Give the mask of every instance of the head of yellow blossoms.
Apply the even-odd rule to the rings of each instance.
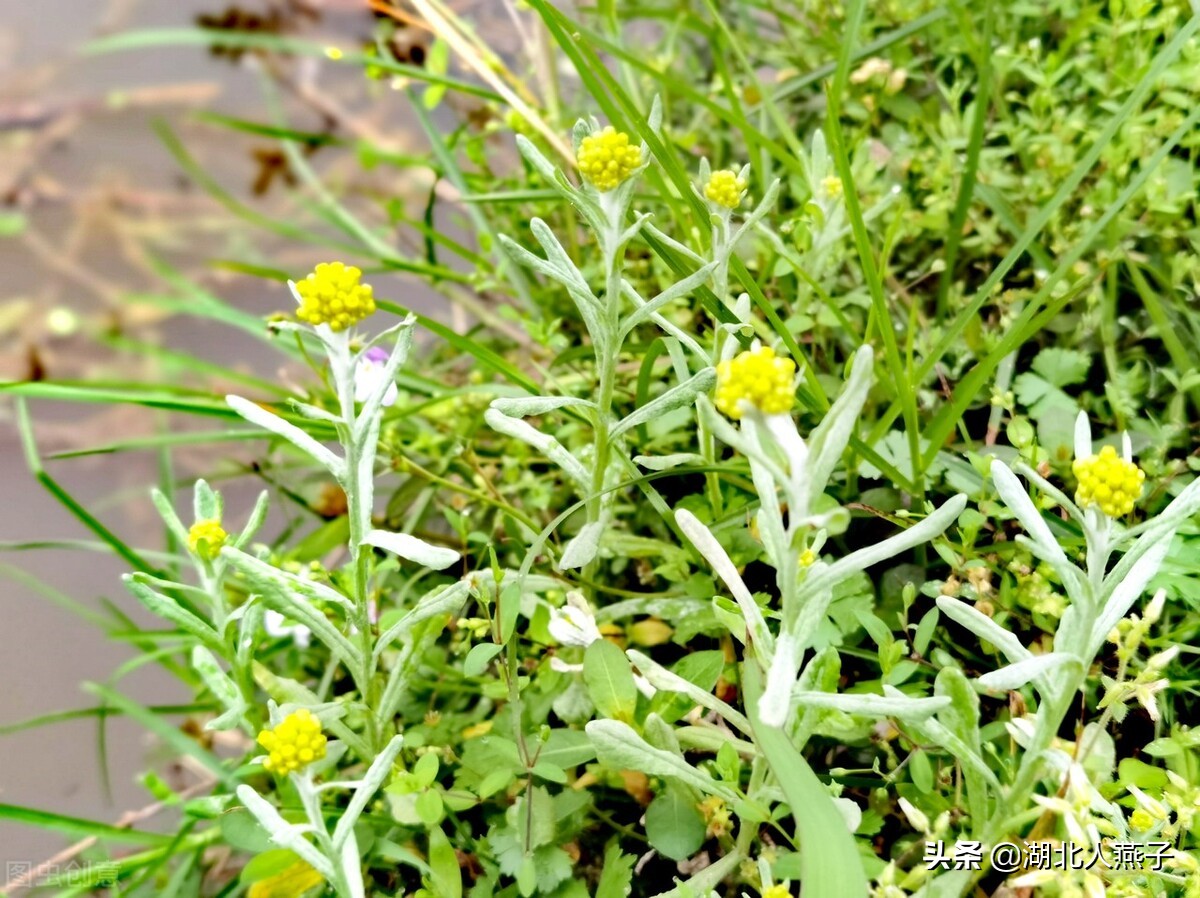
[[[1105,445],[1099,453],[1083,459],[1075,459],[1072,470],[1079,481],[1075,498],[1080,507],[1095,506],[1111,518],[1122,517],[1132,511],[1136,502],[1141,496],[1145,474],[1136,464],[1121,457],[1112,445]]]
[[[732,170],[720,170],[712,173],[704,187],[704,194],[707,199],[717,205],[727,209],[735,209],[741,204],[747,185],[747,181]]]
[[[761,898],[791,898],[791,892],[789,886],[783,883],[778,883],[769,887],[761,893]]]
[[[617,131],[610,125],[603,129],[587,136],[581,140],[577,154],[577,163],[581,176],[602,193],[611,191],[627,180],[642,163],[642,151],[639,145],[633,144],[627,133]]]
[[[717,385],[714,400],[716,407],[730,418],[737,420],[742,418],[748,405],[766,414],[785,414],[792,409],[794,402],[794,379],[796,367],[792,359],[777,357],[773,349],[765,347],[744,351],[733,358],[720,363],[717,368]]]
[[[188,549],[195,555],[205,558],[211,561],[217,557],[228,536],[219,519],[199,519],[189,528],[187,540]]]
[[[327,740],[321,729],[320,720],[308,709],[299,709],[286,717],[274,728],[264,730],[258,734],[258,744],[269,753],[263,765],[267,771],[284,775],[301,770],[310,764],[325,757]]]
[[[335,332],[343,331],[374,313],[376,309],[372,287],[361,283],[361,270],[353,266],[348,266],[341,262],[319,263],[308,276],[294,285],[300,301],[300,307],[297,313],[299,319],[311,325],[327,325]]]

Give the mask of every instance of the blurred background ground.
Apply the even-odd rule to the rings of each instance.
[[[268,260],[277,268],[302,271],[318,260],[320,250],[269,239],[196,187],[165,147],[155,126],[171,128],[203,168],[237,200],[286,219],[291,201],[270,140],[205,126],[199,112],[251,118],[264,107],[256,60],[215,57],[198,46],[91,55],[85,48],[95,38],[135,29],[192,26],[199,16],[276,15],[307,36],[348,44],[370,34],[370,15],[358,0],[223,7],[220,0],[116,0],[84,4],[65,0],[0,2],[0,378],[112,381],[138,379],[147,361],[129,345],[147,341],[272,377],[279,362],[250,335],[168,312],[153,298],[166,292],[160,266],[164,262],[240,309],[258,315],[291,305],[285,290],[211,263],[215,259]],[[92,607],[104,596],[134,614],[118,579],[127,566],[108,555],[52,548],[0,553],[0,608],[5,636],[0,661],[0,730],[41,714],[96,704],[80,687],[81,680],[103,681],[132,656],[33,586],[32,577]],[[0,802],[109,821],[152,800],[133,778],[153,749],[138,726],[112,718],[106,730],[111,797],[104,795],[96,721],[84,719],[0,735]],[[154,453],[122,453],[119,457],[100,454],[50,463],[51,472],[76,498],[134,545],[160,545],[146,489],[156,479]],[[351,70],[342,80],[311,58],[289,73],[288,113],[311,128],[363,129],[400,150],[413,134],[386,93],[364,96],[361,75]],[[33,480],[26,465],[8,403],[0,405],[0,543],[89,538],[83,527]],[[38,402],[33,408],[42,455],[87,448],[165,426],[162,417],[145,409]],[[62,846],[62,839],[43,831],[0,823],[0,862],[38,862]],[[150,664],[121,682],[121,688],[147,704],[184,702],[187,692]],[[452,318],[442,305],[399,278],[379,277],[376,291],[442,319]],[[338,179],[338,158],[331,153],[312,162],[327,178]],[[186,451],[177,458],[179,479],[188,477]],[[353,164],[346,177],[363,177]]]

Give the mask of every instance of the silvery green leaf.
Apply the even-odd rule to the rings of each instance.
[[[536,449],[560,467],[579,489],[586,490],[590,489],[590,479],[587,471],[579,461],[553,437],[538,430],[526,422],[506,415],[494,408],[488,408],[483,417],[490,427],[507,436],[518,439]]]
[[[680,528],[725,584],[741,610],[750,636],[758,645],[761,651],[769,651],[773,643],[772,636],[761,611],[729,557],[708,528],[686,509],[676,510],[675,519]]]
[[[259,795],[252,787],[242,784],[236,790],[238,798],[243,804],[267,831],[272,842],[293,852],[312,867],[328,881],[335,881],[337,877],[330,861],[304,837],[304,833],[312,831],[312,824],[299,826],[287,823],[273,806]]]
[[[1074,453],[1076,459],[1087,459],[1093,455],[1092,435],[1089,420],[1086,412],[1080,411],[1076,419],[1074,429]]]
[[[571,272],[562,270],[559,266],[538,256],[526,249],[507,235],[498,235],[501,246],[515,261],[573,290],[577,287]]]
[[[264,617],[264,606],[253,597],[234,611],[241,612],[238,622],[239,628],[236,649],[236,656],[237,664],[245,668],[249,668],[258,642],[258,636]]]
[[[1031,538],[1033,549],[1038,556],[1049,563],[1056,572],[1060,573],[1072,566],[1023,486],[1009,468],[1000,459],[993,459],[990,469],[994,484],[1001,499],[1019,520]]]
[[[809,437],[808,489],[810,502],[815,501],[824,491],[835,468],[840,461],[858,420],[873,380],[873,353],[870,346],[864,345],[855,354],[848,379],[839,396]]]
[[[637,770],[652,776],[670,777],[692,786],[709,795],[716,795],[728,801],[737,800],[733,790],[694,767],[673,753],[652,747],[630,726],[617,720],[593,720],[586,725],[586,732],[596,749],[601,762],[615,770]]]
[[[657,132],[661,131],[663,116],[663,108],[660,95],[656,94],[653,98],[650,111],[647,117],[647,124],[650,131]]]
[[[350,830],[339,854],[342,877],[342,881],[347,898],[365,898],[365,891],[362,873],[363,861],[354,831]]]
[[[569,286],[573,285],[581,297],[594,304],[599,301],[588,285],[586,279],[565,250],[554,233],[542,219],[534,217],[530,222],[530,228],[535,238],[546,252],[546,261],[551,267],[559,272],[559,279]]]
[[[235,395],[228,395],[225,399],[231,408],[244,418],[284,439],[307,454],[324,467],[337,479],[343,479],[345,472],[345,463],[329,449],[299,428],[250,401]]]
[[[260,492],[245,526],[232,542],[234,546],[240,548],[247,544],[259,530],[266,518],[269,508],[269,493],[265,490]]]
[[[670,752],[683,759],[683,752],[675,733],[674,728],[660,717],[657,713],[652,712],[647,715],[641,730],[648,744],[655,748]]]
[[[122,579],[135,597],[152,613],[171,622],[199,640],[217,653],[223,651],[223,647],[215,631],[209,624],[181,606],[176,601],[153,590],[145,583],[153,578],[141,573],[125,574]]]
[[[678,241],[669,235],[655,227],[649,220],[644,226],[644,230],[652,236],[657,241],[663,243],[676,252],[693,262],[700,265],[704,264],[707,260],[693,249]]]
[[[152,501],[166,525],[181,545],[186,545],[188,537],[188,528],[182,524],[170,500],[158,488],[152,488],[151,493]]]
[[[663,471],[683,465],[703,465],[707,463],[703,456],[693,453],[675,453],[662,456],[652,456],[638,455],[633,458],[635,464],[652,471]]]
[[[792,700],[793,691],[800,671],[803,650],[794,634],[784,631],[779,634],[766,672],[765,685],[759,704],[758,712],[765,724],[772,727],[784,727],[794,707]]]
[[[1104,605],[1091,633],[1091,643],[1098,649],[1109,633],[1128,612],[1144,592],[1149,582],[1158,572],[1171,546],[1175,531],[1169,530],[1152,543],[1149,548],[1132,566],[1126,575],[1118,581]]]
[[[594,559],[599,549],[600,542],[607,524],[604,520],[586,523],[580,530],[568,543],[564,549],[559,562],[560,569],[565,570],[577,569],[586,565]]]
[[[937,606],[950,618],[971,632],[981,640],[989,643],[1002,651],[1012,664],[1033,657],[1028,650],[1012,632],[1002,627],[993,620],[966,603],[948,596],[941,596],[936,599]]]
[[[632,428],[682,407],[691,405],[697,394],[708,391],[716,381],[715,369],[709,367],[699,372],[686,381],[669,389],[654,399],[637,409],[611,428],[611,438],[615,439]]]
[[[307,419],[320,421],[334,425],[340,425],[344,424],[343,419],[339,416],[326,411],[310,404],[291,399],[288,404],[299,414]]]
[[[286,573],[239,550],[226,546],[220,556],[243,573],[253,590],[261,595],[263,603],[306,627],[336,656],[352,670],[360,669],[362,659],[357,648],[342,633],[337,630],[324,613],[320,612],[293,589],[296,578],[290,579]],[[309,588],[318,584],[306,583]]]
[[[212,519],[221,519],[223,514],[223,502],[221,496],[213,490],[209,484],[203,479],[199,479],[194,483],[193,494],[193,507],[195,520]]]
[[[225,730],[234,728],[239,724],[247,706],[239,690],[221,668],[212,653],[202,646],[194,646],[192,653],[192,666],[200,675],[205,684],[226,710],[223,714],[205,724],[205,730]]]
[[[650,320],[688,349],[698,359],[705,363],[709,360],[710,351],[683,329],[666,318],[659,312],[652,312]],[[632,302],[635,307],[642,307],[648,302],[628,281],[621,279],[621,292]]]
[[[812,487],[810,480],[810,451],[808,446],[800,435],[795,422],[790,414],[765,415],[762,420],[766,430],[787,459],[789,478],[792,492],[801,504],[798,510],[799,517],[806,518],[811,504],[809,497]],[[744,430],[754,420],[751,418],[744,421],[743,426]]]
[[[374,651],[376,658],[386,650],[398,639],[409,632],[420,623],[443,614],[451,614],[463,605],[469,590],[467,581],[459,581],[423,596],[412,609],[378,637]]]
[[[733,234],[726,246],[731,253],[745,235],[753,229],[761,232],[770,228],[759,228],[759,224],[774,207],[782,186],[781,180],[777,178],[765,190],[762,198]]]
[[[832,583],[836,583],[853,573],[864,570],[880,562],[937,537],[956,519],[966,505],[967,497],[963,494],[958,494],[947,501],[921,521],[906,530],[872,546],[859,550],[832,563],[820,576]]]
[[[706,427],[715,437],[753,462],[763,467],[778,484],[790,484],[790,479],[787,473],[761,449],[757,441],[747,438],[731,425],[725,417],[718,413],[707,397],[698,397],[697,404],[700,418]],[[736,341],[729,341],[729,346]]]
[[[739,866],[743,860],[743,855],[735,848],[713,863],[696,873],[676,887],[658,894],[654,898],[704,898],[721,885]]]
[[[1016,690],[1038,679],[1060,667],[1070,664],[1079,665],[1078,657],[1063,652],[1053,652],[1042,655],[1034,656],[983,675],[975,680],[978,686],[988,690],[1001,691]]]
[[[563,396],[531,396],[533,397],[501,398],[492,401],[490,407],[510,417],[518,418],[542,415],[559,408],[574,407],[595,408],[595,403],[585,399]]]
[[[1200,511],[1200,477],[1198,477],[1187,485],[1157,517],[1157,521],[1169,523],[1176,526]]]
[[[538,173],[549,183],[556,183],[557,170],[533,143],[522,135],[518,134],[515,138],[516,143],[521,154]]]
[[[369,530],[362,539],[363,543],[383,549],[405,559],[436,570],[441,570],[455,563],[461,556],[457,551],[444,547],[434,546],[408,534],[377,530]]]
[[[1084,514],[1067,495],[1044,478],[1028,465],[1022,462],[1015,466],[1015,473],[1019,473],[1044,493],[1052,498],[1076,518],[1081,520]]]
[[[740,754],[747,757],[756,757],[759,753],[757,747],[751,742],[733,737],[728,730],[709,725],[678,726],[674,732],[682,745],[715,754],[724,744],[729,744]]]
[[[259,576],[275,580],[281,588],[286,589],[307,607],[313,602],[326,602],[334,604],[349,612],[355,611],[355,605],[349,598],[330,586],[320,581],[307,578],[278,568],[254,556],[239,550],[233,554],[242,570],[251,569]]]
[[[709,692],[704,691],[694,684],[662,666],[643,653],[634,649],[628,649],[625,653],[641,673],[655,688],[685,695],[697,704],[716,713],[729,723],[747,735],[751,734],[750,724],[743,714]]]
[[[926,719],[950,704],[949,697],[914,698],[900,694],[884,695],[815,692],[806,690],[793,690],[792,699],[798,706],[833,710],[873,718],[895,718],[908,721]]]
[[[1002,791],[999,781],[988,765],[970,745],[935,718],[928,718],[923,720],[909,721],[908,725],[922,741],[940,746],[952,754],[958,762],[982,779],[998,794]]]
[[[396,332],[396,339],[391,351],[369,394],[363,402],[362,407],[354,423],[354,430],[359,449],[364,458],[369,458],[372,468],[377,443],[384,399],[395,380],[400,367],[406,359],[411,345],[412,331],[416,318],[410,314],[405,317]],[[357,362],[349,361],[344,376],[353,381]],[[373,469],[364,473],[368,480],[373,481]],[[369,510],[371,504],[367,500],[364,504]]]
[[[332,837],[335,850],[341,851],[368,802],[391,774],[393,764],[403,744],[403,735],[395,735],[377,756],[355,789],[353,796],[339,819]]]
[[[621,330],[622,336],[629,334],[639,325],[649,319],[651,315],[667,304],[689,293],[708,280],[718,263],[711,261],[696,271],[667,288],[628,315],[623,322]]]

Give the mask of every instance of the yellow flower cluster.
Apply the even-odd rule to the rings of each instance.
[[[302,303],[296,317],[312,325],[326,324],[334,331],[342,331],[374,313],[376,309],[371,286],[360,283],[361,270],[353,266],[348,266],[341,262],[319,263],[313,272],[295,285]]]
[[[213,561],[218,555],[228,536],[218,519],[202,519],[197,521],[189,528],[187,542],[189,550],[194,554]]]
[[[615,130],[611,125],[582,139],[577,155],[577,162],[580,174],[600,192],[610,191],[628,179],[642,163],[642,152],[639,146],[631,144],[629,135]]]
[[[308,709],[299,709],[288,716],[275,727],[260,732],[257,743],[269,753],[264,765],[266,770],[283,775],[301,770],[308,765],[325,757],[327,740],[321,729],[320,720]]]
[[[723,799],[715,796],[711,796],[701,801],[698,807],[706,823],[706,833],[709,838],[718,838],[729,834],[732,828],[732,821],[731,812]]]
[[[747,350],[733,358],[719,363],[717,370],[718,378],[714,401],[718,409],[736,421],[744,415],[744,402],[767,414],[782,414],[790,411],[794,402],[794,390],[793,383],[796,367],[791,359],[777,357],[771,347],[762,347],[756,350]]]
[[[1119,456],[1112,445],[1103,447],[1098,455],[1093,455],[1086,459],[1076,459],[1073,464],[1073,470],[1078,480],[1078,486],[1075,497],[1080,506],[1096,505],[1106,515],[1116,518],[1128,514],[1141,494],[1145,473],[1135,464]]]
[[[769,887],[761,893],[761,898],[791,898],[791,892],[786,884],[778,883]]]
[[[735,209],[740,205],[747,186],[746,179],[739,177],[733,170],[720,170],[712,173],[704,189],[704,195],[709,201],[728,209]]]

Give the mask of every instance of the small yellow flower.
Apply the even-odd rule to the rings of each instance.
[[[836,176],[827,176],[822,181],[822,185],[827,196],[834,199],[841,197],[844,189],[842,180]]]
[[[294,898],[314,888],[323,882],[322,876],[306,862],[297,859],[295,863],[276,874],[253,883],[248,890],[248,898]]]
[[[348,266],[341,262],[319,263],[313,272],[295,285],[302,303],[296,316],[301,320],[313,325],[327,324],[333,331],[342,331],[374,313],[376,308],[371,286],[360,283],[362,271],[356,267]]]
[[[787,884],[780,883],[771,886],[761,893],[761,898],[791,898],[791,893]]]
[[[718,380],[715,395],[715,403],[718,409],[736,421],[744,415],[744,402],[767,414],[782,414],[790,411],[794,403],[794,390],[793,383],[796,367],[791,359],[777,357],[771,347],[762,347],[756,350],[746,350],[732,359],[721,362],[717,369]]]
[[[642,163],[642,152],[640,146],[631,144],[630,135],[615,130],[611,125],[582,139],[577,155],[577,162],[581,175],[600,192],[610,191],[628,179]]]
[[[301,770],[308,765],[325,757],[327,740],[321,729],[320,720],[308,709],[299,709],[288,716],[275,727],[259,733],[257,743],[269,753],[263,767],[268,771],[284,775]]]
[[[218,519],[202,519],[195,522],[189,529],[187,540],[189,551],[198,556],[211,560],[217,557],[228,536]]]
[[[1146,831],[1152,828],[1155,822],[1154,818],[1149,812],[1144,809],[1139,807],[1133,811],[1130,817],[1130,823],[1136,829],[1142,831]]]
[[[720,170],[712,173],[704,189],[704,196],[712,202],[727,209],[735,209],[741,204],[747,185],[746,179],[739,177],[733,170]]]
[[[1140,498],[1145,474],[1137,465],[1120,457],[1110,444],[1102,448],[1099,454],[1085,459],[1076,459],[1073,464],[1073,470],[1078,480],[1078,486],[1075,497],[1080,506],[1096,505],[1105,514],[1114,518],[1124,516],[1133,510],[1135,502]]]
[[[731,812],[722,798],[711,796],[701,801],[698,807],[706,823],[706,833],[709,838],[720,837],[728,834],[732,828]]]
[[[816,562],[817,558],[816,554],[810,549],[805,549],[800,555],[799,560],[800,566],[806,568],[811,566]]]

